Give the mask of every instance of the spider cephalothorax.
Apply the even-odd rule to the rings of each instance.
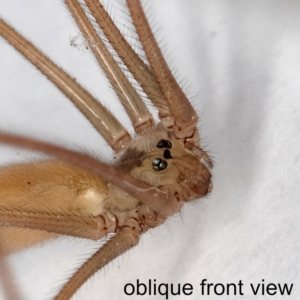
[[[122,155],[117,165],[121,170],[128,171],[133,177],[165,190],[170,189],[183,201],[190,201],[206,195],[211,189],[211,175],[207,165],[201,162],[202,157],[194,153],[190,150],[186,148],[184,143],[176,138],[175,135],[166,131],[158,130],[138,137],[130,144],[129,149]]]

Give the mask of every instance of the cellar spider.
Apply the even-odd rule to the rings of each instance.
[[[217,152],[213,194],[201,202],[201,206],[185,205],[181,217],[170,218],[166,224],[144,235],[140,244],[105,268],[80,289],[74,299],[135,299],[124,295],[123,288],[126,283],[156,278],[158,282],[192,282],[196,288],[204,277],[213,282],[233,282],[240,279],[245,283],[260,283],[263,278],[272,282],[299,282],[299,128],[300,36],[299,1],[206,1],[172,1],[150,1],[147,8],[157,32],[171,66],[199,94],[193,102],[201,118],[201,133],[208,139],[208,145]],[[6,43],[0,40],[0,81],[2,96],[0,103],[0,128],[28,136],[36,137],[72,148],[101,153],[101,159],[112,160],[113,154],[89,124],[54,87]],[[78,33],[60,0],[30,2],[26,1],[2,0],[0,14],[94,94],[111,105],[117,102],[110,90],[104,95],[108,81],[100,82],[98,66],[85,51],[84,55],[69,45],[69,36],[76,36]],[[87,256],[92,246],[82,239],[62,238],[14,254],[5,259],[13,276],[10,289],[18,288],[23,299],[48,299],[56,292],[60,284]],[[2,163],[29,160],[31,153],[14,148],[0,147]],[[125,24],[113,6],[107,6],[121,28]],[[202,299],[220,299],[220,296],[201,296],[199,290],[194,295]],[[295,283],[293,294],[287,299],[298,299],[299,289]],[[114,112],[121,113],[122,108],[110,106]],[[247,299],[261,299],[257,296],[252,297],[245,291]],[[1,277],[1,289],[8,282]],[[16,299],[5,297],[2,293],[0,299]],[[145,300],[158,298],[144,296]],[[125,114],[117,117],[123,120]],[[223,299],[237,299],[229,296]]]
[[[193,148],[198,142],[198,138],[196,132],[195,134],[193,128],[184,129],[187,130],[187,134],[190,138],[188,139],[195,139],[190,143],[183,133],[183,136],[181,131],[176,133],[179,138],[183,139],[183,142],[186,143],[188,151],[194,152],[198,151],[197,154],[198,158],[203,160],[204,164],[202,164],[205,172],[205,177],[207,177],[204,182],[205,186],[204,186],[203,190],[196,192],[204,195],[208,193],[211,189],[210,182],[210,176],[207,170],[211,166],[211,162],[206,154],[199,148]],[[168,152],[167,154],[163,154],[168,158],[165,159],[173,159],[169,149],[177,142],[172,140],[172,143],[166,141],[166,137],[158,139],[160,140],[156,143],[158,148],[166,148]],[[157,168],[157,163],[154,163],[153,168]],[[159,168],[164,169],[165,167],[159,164]],[[193,118],[191,115],[191,120],[196,119],[196,114]],[[108,214],[108,218],[112,218],[114,217]],[[194,196],[188,196],[191,199],[196,197]],[[174,208],[174,212],[178,210],[179,206],[178,208]],[[201,186],[200,181],[196,186]],[[163,141],[161,146],[158,142]],[[166,214],[170,215],[170,212],[166,212]],[[147,211],[149,211],[149,207],[147,207]],[[189,104],[186,102],[185,106]],[[159,169],[154,171],[160,171]],[[194,123],[197,124],[197,122]],[[193,162],[196,163],[196,161]],[[32,183],[27,183],[30,184]],[[173,209],[172,212],[173,214]]]

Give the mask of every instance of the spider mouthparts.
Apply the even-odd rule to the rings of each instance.
[[[182,178],[182,182],[186,184],[189,191],[187,197],[188,199],[184,199],[184,201],[189,201],[202,197],[211,192],[212,188],[211,177],[211,175],[207,167],[202,164],[197,168],[193,169],[192,171],[188,173]]]

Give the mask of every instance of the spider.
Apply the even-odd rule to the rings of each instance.
[[[93,221],[99,215],[104,215],[99,220],[102,231],[117,233],[107,244],[119,245],[124,239],[116,240],[128,231],[135,233],[129,235],[134,240],[125,247],[131,248],[137,241],[140,234],[164,222],[166,217],[179,211],[183,201],[193,200],[210,192],[211,188],[209,168],[211,167],[211,161],[205,152],[200,148],[197,130],[197,116],[186,99],[183,108],[191,111],[182,118],[182,110],[178,114],[179,101],[170,115],[168,107],[174,103],[170,101],[168,105],[164,102],[158,104],[154,101],[158,107],[162,123],[157,128],[149,113],[143,119],[140,113],[138,118],[132,118],[136,130],[138,142],[129,142],[130,137],[122,130],[117,130],[118,136],[114,141],[106,135],[106,139],[117,152],[121,153],[117,162],[117,169],[123,172],[131,172],[137,168],[145,168],[136,172],[143,175],[139,179],[158,187],[152,188],[145,184],[134,182],[136,188],[141,187],[146,192],[150,191],[150,196],[141,197],[142,190],[139,191],[139,195],[133,194],[134,200],[129,200],[130,205],[124,207],[110,201],[105,208],[98,204],[99,212],[87,212],[87,218]],[[86,204],[83,199],[95,196],[95,190],[87,189],[77,197],[79,205],[75,207],[75,212],[64,207],[61,214],[59,204],[57,208],[49,207],[49,211],[42,212],[44,217],[48,212],[62,219],[64,214],[70,215],[74,214],[76,218],[85,216]],[[159,176],[170,169],[173,164],[176,166],[175,170],[178,189],[168,184],[157,184]],[[16,208],[16,213],[27,214],[31,217],[33,210],[20,207],[11,207],[11,212]],[[58,299],[68,299],[77,289],[77,283],[75,291],[63,293],[69,289],[63,289]],[[65,163],[49,161],[52,166],[56,164],[55,168],[70,168]],[[183,164],[183,171],[177,171],[182,167],[175,162],[182,157],[187,157]],[[160,199],[156,207],[150,200],[158,195]],[[76,6],[77,1],[67,1],[71,5],[75,5],[75,9],[81,9]],[[150,181],[145,173],[154,174]],[[139,198],[143,198],[142,202],[149,201],[145,204],[134,199]],[[167,90],[163,93],[168,97],[171,90]],[[124,193],[115,187],[113,192]],[[169,202],[169,206],[161,205],[164,201]],[[140,144],[147,144],[144,148],[139,149]],[[151,93],[158,92],[156,85]],[[127,211],[134,211],[134,213],[127,216]],[[28,179],[27,185],[35,184]],[[132,189],[128,188],[127,193],[132,194]],[[154,152],[152,156],[148,153],[149,149]],[[147,142],[153,138],[153,142],[148,145]],[[49,232],[57,231],[47,228]],[[27,226],[26,222],[19,226]],[[78,237],[78,233],[70,233]],[[134,2],[133,9],[138,4]],[[96,197],[103,197],[96,193]],[[122,197],[129,197],[125,193]],[[33,228],[40,228],[38,224]],[[17,144],[21,145],[19,138]],[[130,107],[129,114],[133,111]],[[186,187],[182,190],[181,185]],[[75,169],[78,173],[82,171]],[[32,209],[39,211],[36,207]],[[175,92],[176,97],[179,92]],[[67,233],[63,231],[57,233]],[[142,175],[133,175],[137,177]]]

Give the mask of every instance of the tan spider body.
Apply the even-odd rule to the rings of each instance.
[[[180,214],[143,235],[138,246],[115,260],[92,278],[75,294],[74,299],[127,299],[122,288],[127,283],[135,283],[138,278],[144,283],[153,278],[158,282],[179,283],[191,282],[194,286],[196,298],[220,299],[220,296],[202,296],[199,284],[205,277],[212,283],[228,283],[243,280],[247,299],[262,298],[252,295],[249,284],[265,282],[295,284],[290,299],[298,299],[299,291],[299,193],[299,116],[300,12],[299,1],[210,1],[152,0],[146,7],[160,43],[172,68],[200,94],[192,101],[201,119],[201,135],[212,150],[217,163],[214,172],[215,189],[210,197],[184,206]],[[90,124],[61,92],[1,38],[0,45],[1,56],[0,73],[1,96],[0,105],[0,128],[15,133],[38,138],[85,152],[92,148],[104,162],[112,158],[112,151]],[[35,1],[36,5],[26,8],[31,1],[2,0],[0,15],[87,88],[112,110],[129,130],[128,120],[109,89],[106,95],[107,81],[101,82],[99,69],[87,50],[78,51],[69,45],[69,38],[79,33],[60,1]],[[1,278],[1,291],[8,287],[13,291],[20,287],[20,299],[48,299],[57,292],[61,282],[89,257],[91,252],[99,250],[99,242],[63,236],[58,239],[20,251],[5,258],[13,280],[7,280],[7,271]],[[5,163],[27,162],[37,155],[17,148],[2,146],[0,159]],[[127,22],[119,21],[119,14],[112,4],[107,9],[121,27],[127,27]],[[145,299],[156,299],[158,296],[144,296]],[[19,299],[1,295],[3,299]],[[1,263],[0,276],[5,271]],[[272,298],[284,299],[279,294]]]
[[[114,169],[92,158],[46,144],[5,134],[0,135],[1,142],[43,152],[61,159],[42,162],[12,165],[2,168],[0,175],[1,217],[1,246],[3,255],[63,234],[97,240],[110,233],[117,233],[83,265],[64,287],[55,299],[69,299],[82,284],[86,280],[110,261],[137,244],[142,233],[165,222],[166,218],[178,212],[184,203],[205,195],[211,190],[210,173],[211,162],[208,156],[200,147],[197,128],[198,118],[196,113],[174,79],[157,47],[137,1],[128,1],[135,24],[152,70],[144,64],[126,44],[119,44],[122,37],[114,27],[104,10],[94,1],[86,1],[92,13],[117,52],[158,110],[161,121],[157,126],[137,93],[123,74],[104,45],[78,3],[67,0],[66,4],[80,26],[85,39],[94,43],[90,46],[111,83],[119,97],[131,120],[137,136],[133,140],[116,118],[73,80],[38,51],[10,27],[1,21],[1,34],[46,75],[79,109],[89,120],[118,155]]]

